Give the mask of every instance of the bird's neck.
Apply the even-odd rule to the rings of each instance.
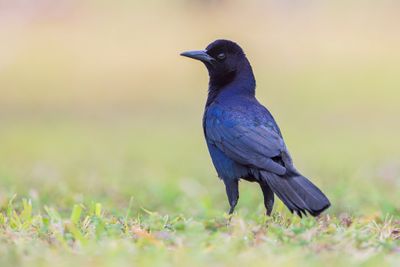
[[[211,77],[209,84],[208,96],[206,106],[208,106],[212,103],[219,98],[229,98],[233,96],[244,97],[255,97],[255,90],[256,84],[254,75],[250,64],[248,64],[239,71],[235,73],[231,80],[227,83],[223,84],[215,83]]]

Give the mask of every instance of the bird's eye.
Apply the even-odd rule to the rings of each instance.
[[[226,57],[225,53],[221,53],[217,55],[218,60],[222,60],[221,61],[225,59]]]

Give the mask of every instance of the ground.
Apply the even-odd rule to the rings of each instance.
[[[299,218],[290,214],[278,200],[272,217],[265,217],[261,191],[254,183],[240,182],[241,197],[235,214],[230,219],[226,214],[228,207],[222,182],[216,177],[203,142],[200,125],[163,126],[164,132],[152,131],[140,126],[130,127],[116,123],[47,123],[35,121],[17,125],[8,121],[1,132],[1,174],[2,180],[0,206],[0,266],[117,266],[134,264],[141,265],[183,266],[228,265],[232,266],[270,264],[289,266],[345,266],[352,265],[375,266],[396,266],[400,255],[400,216],[397,198],[398,186],[395,163],[378,167],[372,163],[373,155],[363,159],[372,167],[352,173],[346,170],[336,171],[340,161],[330,162],[331,155],[322,154],[332,145],[306,139],[309,147],[319,147],[317,152],[303,153],[302,160],[309,169],[305,171],[330,197],[333,206],[319,218]],[[195,128],[198,132],[189,134]]]

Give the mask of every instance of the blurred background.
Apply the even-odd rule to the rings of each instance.
[[[179,57],[181,51],[204,48],[214,39],[225,38],[238,42],[246,52],[256,74],[258,99],[268,107],[280,125],[297,167],[319,185],[332,200],[331,214],[400,214],[400,166],[400,27],[400,1],[377,1],[220,1],[216,0],[86,1],[61,0],[2,1],[0,7],[0,204],[16,193],[19,198],[31,198],[37,208],[43,204],[70,208],[72,203],[99,201],[110,207],[126,207],[131,197],[134,208],[194,216],[215,216],[228,209],[223,184],[218,180],[203,139],[201,120],[207,92],[207,72],[202,64]],[[241,198],[237,212],[256,216],[263,212],[262,194],[257,185],[241,182]],[[287,212],[279,202],[275,210]]]

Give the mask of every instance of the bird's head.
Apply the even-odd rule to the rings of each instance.
[[[252,77],[252,73],[250,65],[243,51],[239,45],[232,41],[220,39],[213,42],[207,46],[205,50],[199,50],[187,51],[180,54],[183,56],[198,60],[204,63],[208,70],[210,78],[210,85],[222,86],[234,80],[239,74],[245,70],[249,70]]]

